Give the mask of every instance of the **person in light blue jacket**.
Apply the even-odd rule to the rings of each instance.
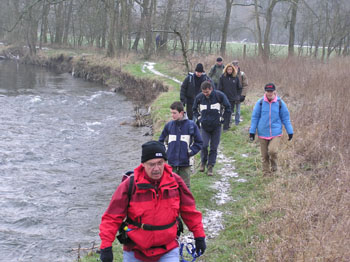
[[[250,131],[250,139],[252,142],[255,138],[256,129],[257,130],[259,139],[262,158],[263,173],[266,175],[272,171],[273,172],[277,171],[277,155],[279,147],[280,139],[282,135],[282,124],[285,127],[290,141],[293,136],[293,130],[288,109],[285,103],[276,93],[276,88],[273,83],[265,84],[265,94],[255,105],[252,113]]]

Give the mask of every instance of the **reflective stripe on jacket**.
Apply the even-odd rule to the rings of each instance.
[[[164,142],[168,136],[168,148],[167,152],[168,162],[169,165],[177,167],[182,166],[190,166],[189,157],[190,157],[196,154],[201,150],[203,142],[198,128],[196,124],[185,116],[185,119],[176,121],[172,120],[166,124],[159,138],[159,142],[165,143]]]
[[[225,94],[220,91],[216,90],[212,90],[212,91],[208,98],[202,93],[198,94],[194,101],[193,108],[193,114],[198,120],[200,115],[200,121],[202,128],[208,132],[211,132],[221,124],[220,120],[221,116],[221,105],[223,105],[225,110],[223,115],[224,119],[229,119],[231,116],[231,106]]]

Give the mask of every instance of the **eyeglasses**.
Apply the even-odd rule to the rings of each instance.
[[[161,160],[157,162],[145,163],[143,163],[149,167],[147,168],[154,169],[156,166],[160,168],[163,167],[163,166],[165,162],[164,160]]]

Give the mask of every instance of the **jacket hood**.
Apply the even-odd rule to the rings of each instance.
[[[236,78],[237,72],[234,66],[230,63],[226,65],[224,69],[223,73],[226,77],[228,75],[227,73],[227,69],[231,67],[233,70],[232,74],[234,78],[235,76]]]

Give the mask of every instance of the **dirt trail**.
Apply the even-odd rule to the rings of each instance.
[[[219,147],[219,150],[217,158],[219,162],[223,164],[223,167],[219,170],[215,171],[221,176],[211,187],[215,189],[216,193],[213,198],[208,201],[215,201],[218,207],[219,206],[223,205],[229,201],[235,201],[230,195],[230,179],[235,178],[237,182],[246,182],[246,180],[238,177],[240,176],[235,172],[234,173],[235,168],[233,164],[235,160],[231,158],[224,156]],[[219,235],[220,231],[224,229],[223,222],[223,218],[225,214],[229,214],[229,211],[223,212],[219,210],[204,209],[203,222],[206,234],[208,239],[214,238]],[[145,62],[143,66],[142,70],[145,74],[145,69],[146,69],[155,74],[163,77],[168,78],[176,82],[182,84],[179,80],[166,75],[154,69],[155,62]],[[187,232],[181,236],[180,242],[193,242],[193,237],[191,233]]]

